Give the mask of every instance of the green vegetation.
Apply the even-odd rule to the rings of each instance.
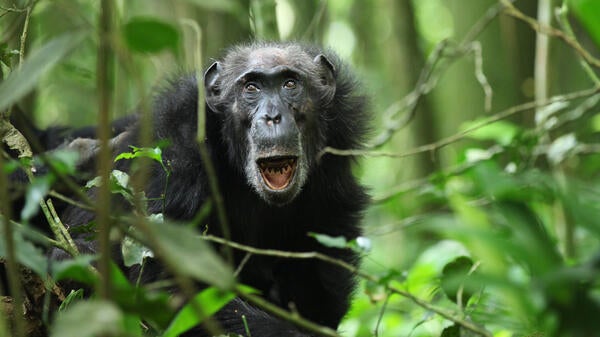
[[[110,179],[110,193],[120,194],[138,213],[114,221],[127,263],[135,264],[156,253],[178,277],[152,289],[130,283],[106,257],[80,255],[51,201],[65,197],[53,188],[64,177],[75,173],[77,155],[63,150],[33,160],[29,146],[9,122],[10,114],[25,113],[42,127],[60,124],[81,126],[147,108],[153,88],[176,73],[200,69],[228,45],[253,38],[304,40],[332,47],[355,67],[372,97],[373,135],[370,145],[362,151],[356,173],[371,190],[373,204],[365,218],[365,237],[353,242],[311,233],[322,245],[360,250],[365,256],[353,306],[339,330],[342,336],[497,336],[595,336],[600,334],[600,4],[597,0],[354,0],[168,0],[4,0],[0,5],[0,137],[5,145],[0,158],[0,217],[0,271],[7,271],[7,284],[1,283],[0,336],[42,336],[38,323],[48,324],[51,336],[174,336],[206,318],[235,295],[263,307],[260,297],[235,282],[235,272],[208,244],[215,241],[252,254],[274,254],[283,258],[317,258],[351,268],[326,256],[268,251],[241,246],[212,237],[196,235],[212,205],[206,205],[191,224],[171,224],[158,215],[145,215],[144,196],[136,192],[137,181],[120,171],[105,172]],[[17,167],[29,168],[39,160],[52,165],[50,173],[31,177],[21,214],[12,214],[6,179]],[[62,294],[53,282],[72,278],[94,289],[91,300],[80,293]],[[158,148],[135,148],[118,160],[156,160],[169,172]],[[111,233],[101,224],[112,215],[107,205],[90,203],[83,195],[81,208],[98,207],[107,218],[87,228],[108,239]],[[60,247],[76,257],[51,266],[38,247]],[[178,313],[172,308],[184,300],[155,289],[176,284],[193,300]],[[53,233],[47,236],[32,229],[29,222],[39,213],[45,216]],[[197,294],[190,282],[198,279],[212,286]],[[357,154],[353,150],[325,149],[333,155]],[[51,320],[49,308],[62,301],[58,314]],[[10,315],[25,305],[27,316]],[[302,325],[302,319],[290,313],[286,318]],[[8,156],[8,147],[19,154],[20,161]],[[330,337],[332,332],[315,328],[317,333]],[[108,17],[100,15],[100,8],[110,9]],[[15,289],[9,302],[7,288]],[[35,286],[32,278],[45,281]]]

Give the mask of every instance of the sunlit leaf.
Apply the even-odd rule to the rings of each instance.
[[[561,162],[566,159],[569,153],[576,147],[578,143],[575,135],[571,133],[571,134],[564,135],[554,140],[550,145],[547,152],[547,157],[552,163],[557,164]]]
[[[101,300],[89,300],[75,303],[67,310],[59,314],[51,329],[51,337],[85,337],[117,335],[123,332],[124,325],[123,314],[113,303]],[[85,321],[85,325],[80,323]]]
[[[34,49],[30,55],[19,69],[11,73],[0,85],[0,111],[4,110],[18,101],[31,91],[39,82],[40,77],[57,64],[79,45],[88,33],[82,32],[76,32],[74,33],[66,33],[51,40],[39,49]]]
[[[506,121],[498,121],[493,123],[486,125],[473,131],[468,134],[468,137],[471,138],[481,140],[492,140],[501,145],[505,146],[511,143],[511,142],[521,129],[514,124]],[[469,129],[481,123],[481,121],[473,121],[466,124],[462,129]]]
[[[154,257],[153,252],[147,247],[135,240],[128,236],[126,236],[123,240],[121,244],[121,250],[123,257],[123,262],[126,267],[130,267],[136,264],[140,264],[141,265],[145,258],[150,258]]]
[[[235,297],[234,293],[228,292],[224,292],[214,287],[209,287],[201,292],[192,299],[192,303],[189,303],[181,309],[162,336],[163,337],[175,337],[179,335],[202,322],[205,319],[215,313]],[[202,316],[199,316],[195,308],[195,306],[201,309]]]
[[[46,175],[40,176],[34,178],[32,182],[27,186],[27,190],[25,196],[25,203],[20,215],[20,216],[23,221],[27,221],[37,214],[40,208],[39,203],[44,199],[47,194],[49,190],[53,180],[50,175]]]
[[[334,237],[323,234],[313,233],[309,233],[309,236],[315,238],[318,242],[324,246],[332,248],[347,248],[348,246],[348,242],[345,237],[341,236]]]

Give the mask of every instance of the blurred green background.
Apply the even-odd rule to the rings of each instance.
[[[536,21],[549,12],[549,23],[567,38],[551,37],[546,52],[536,39],[536,31],[492,0],[177,0],[120,0],[114,20],[118,31],[114,78],[114,117],[129,113],[167,79],[206,64],[233,43],[257,39],[305,40],[332,48],[353,65],[372,99],[373,143],[382,142],[361,159],[356,171],[375,199],[365,218],[365,235],[372,244],[362,266],[365,271],[382,279],[380,283],[361,281],[353,308],[340,329],[345,336],[469,336],[474,335],[442,315],[386,288],[388,284],[412,294],[461,320],[484,327],[496,336],[600,336],[600,314],[600,183],[600,130],[598,64],[600,53],[600,0],[515,0],[515,9]],[[98,2],[81,0],[42,0],[35,2],[26,39],[25,60],[55,38],[83,31],[84,39],[35,83],[35,88],[17,102],[41,127],[62,124],[80,126],[96,123],[96,71]],[[4,1],[0,8],[0,74],[4,80],[16,67],[25,16],[23,10],[29,1]],[[577,43],[591,54],[586,64],[573,45]],[[197,61],[199,48],[204,59]],[[555,97],[549,105],[546,97]]]

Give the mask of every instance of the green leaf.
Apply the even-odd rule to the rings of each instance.
[[[165,292],[149,291],[142,287],[133,286],[120,268],[115,264],[111,262],[110,278],[114,301],[124,313],[130,314],[136,317],[126,317],[126,325],[128,330],[133,327],[133,321],[135,321],[137,316],[141,317],[148,323],[162,330],[167,326],[174,314],[173,310],[170,305],[170,294]],[[134,277],[134,275],[129,276]]]
[[[492,140],[499,144],[504,146],[509,145],[520,130],[516,125],[506,121],[498,121],[491,124],[486,125],[473,131],[468,134],[468,137],[480,140]],[[483,121],[481,120],[476,120],[465,124],[463,130],[469,129],[478,125]]]
[[[348,248],[348,242],[345,237],[341,236],[334,237],[323,234],[313,233],[309,233],[308,235],[314,238],[321,244],[324,246],[332,248]]]
[[[79,45],[80,42],[87,36],[87,32],[77,32],[75,33],[67,33],[53,39],[40,48],[34,50],[19,69],[11,73],[0,85],[0,111],[3,111],[18,101],[31,91],[39,82],[41,76],[57,64]]]
[[[201,292],[192,299],[191,303],[186,304],[178,313],[162,336],[163,337],[176,337],[200,323],[205,319],[215,313],[235,297],[234,293],[228,292],[224,292],[214,287],[209,287]],[[195,305],[200,308],[201,308],[203,316],[199,318],[199,316],[194,308]]]
[[[179,33],[175,27],[170,24],[148,17],[133,17],[123,28],[123,33],[128,46],[131,50],[139,52],[154,53],[161,51],[165,49],[170,49],[176,52],[179,41]]]
[[[35,246],[31,242],[27,241],[22,237],[21,232],[14,228],[13,235],[15,246],[16,261],[24,266],[32,270],[38,275],[45,279],[48,268],[47,265],[47,259],[43,253]],[[4,236],[0,234],[0,257],[6,257],[7,253],[6,249]],[[0,214],[0,233],[4,233],[4,226],[7,222],[3,221]],[[14,226],[9,221],[8,226]]]
[[[55,261],[51,264],[51,275],[55,281],[65,280],[66,279],[80,282],[88,285],[92,285],[96,283],[99,277],[91,270],[90,265],[97,257],[93,255],[79,255],[72,259]]]
[[[175,225],[165,222],[149,222],[149,227],[152,236],[160,246],[160,250],[155,247],[150,247],[158,254],[160,258],[168,260],[168,264],[182,274],[190,276],[198,280],[218,287],[222,289],[230,289],[234,284],[234,276],[230,266],[226,264],[220,256],[216,254],[211,245],[201,238],[199,233],[195,230],[185,226]]]
[[[150,257],[150,258],[154,257],[153,252],[147,247],[127,235],[123,240],[121,245],[121,249],[125,266],[130,267],[137,264],[141,265],[145,258]]]
[[[112,185],[113,185],[111,189],[113,193],[120,190],[121,189],[129,190],[130,189],[129,182],[129,175],[126,173],[122,171],[118,170],[115,170],[111,171],[111,181]]]
[[[469,257],[461,256],[445,265],[442,271],[441,287],[444,292],[452,301],[457,302],[459,289],[464,286],[464,281],[468,276],[473,264],[472,260]],[[464,306],[472,295],[467,289],[463,288],[461,302]]]
[[[596,0],[568,0],[569,7],[573,9],[575,16],[582,24],[599,47],[600,47],[600,1]]]
[[[66,311],[59,314],[51,329],[51,337],[88,337],[99,336],[118,335],[123,332],[124,324],[124,318],[122,312],[113,303],[101,300],[91,300],[75,303]]]
[[[126,159],[145,158],[149,158],[161,164],[161,166],[168,175],[170,172],[168,168],[164,164],[162,157],[162,147],[167,146],[169,143],[163,143],[153,148],[141,148],[130,145],[130,148],[132,148],[132,152],[124,152],[118,155],[114,160],[116,162],[122,159]]]
[[[110,177],[110,185],[111,193],[115,194],[119,194],[132,204],[134,192],[132,188],[129,183],[130,178],[127,173],[119,170],[112,170]],[[85,186],[87,188],[99,187],[101,184],[101,177],[95,177],[95,178],[87,182]]]
[[[34,178],[33,180],[27,187],[25,198],[25,203],[20,215],[21,219],[26,222],[30,219],[37,214],[40,208],[40,202],[44,199],[48,192],[52,183],[53,179],[50,175],[45,175]]]
[[[573,133],[569,133],[558,138],[553,141],[550,145],[547,151],[547,156],[550,162],[557,164],[561,162],[568,157],[571,152],[578,144],[576,137]]]
[[[441,335],[439,336],[442,337],[461,337],[461,330],[459,325],[455,324],[454,325],[447,327],[443,330]]]
[[[58,172],[63,174],[72,175],[76,173],[76,166],[79,158],[79,154],[77,151],[69,150],[55,150],[47,153],[47,159],[52,163],[54,167]]]
[[[67,310],[71,305],[81,300],[83,300],[84,296],[84,291],[83,289],[79,289],[77,290],[71,290],[70,292],[62,302],[58,310],[60,312]]]

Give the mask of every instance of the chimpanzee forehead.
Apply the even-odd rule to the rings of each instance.
[[[295,69],[299,65],[304,65],[304,67],[311,64],[309,56],[300,50],[294,50],[294,48],[265,47],[252,50],[248,55],[247,60],[247,67],[253,69],[269,69],[278,66],[288,66]]]

